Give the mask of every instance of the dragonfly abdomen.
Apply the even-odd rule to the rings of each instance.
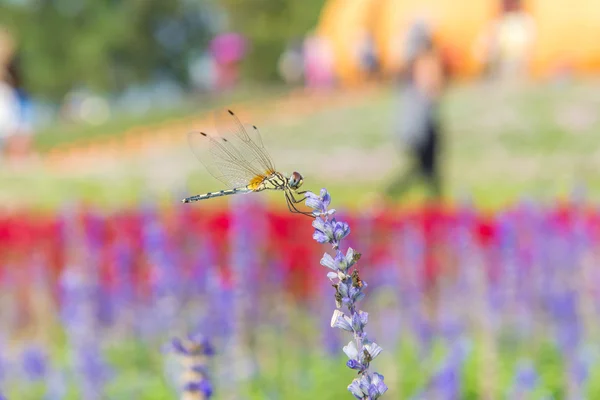
[[[186,198],[181,201],[184,203],[189,203],[207,199],[224,196],[231,195],[239,193],[247,193],[253,191],[247,188],[235,188],[233,189],[221,190],[221,191],[205,193],[206,194],[197,195]]]

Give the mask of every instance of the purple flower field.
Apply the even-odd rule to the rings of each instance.
[[[318,222],[302,216],[272,212],[265,205],[243,198],[215,218],[191,209],[163,210],[148,204],[123,212],[103,212],[84,208],[36,220],[0,220],[2,265],[0,269],[0,393],[7,399],[301,399],[376,398],[412,399],[545,398],[600,398],[598,337],[600,302],[598,258],[600,212],[581,204],[543,204],[524,202],[488,215],[466,205],[454,209],[384,210],[378,214],[338,212]],[[328,248],[312,240],[334,245],[325,257]]]

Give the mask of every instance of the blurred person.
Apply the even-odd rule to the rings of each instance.
[[[18,128],[18,115],[19,111],[18,106],[18,99],[10,85],[5,80],[0,80],[0,150],[3,150],[4,147],[8,138],[14,134]]]
[[[23,130],[31,131],[31,120],[30,116],[31,104],[31,100],[29,94],[25,88],[24,81],[22,74],[22,59],[18,53],[15,53],[7,65],[7,76],[8,82],[12,87],[17,97],[19,105],[19,109],[20,129]]]
[[[358,44],[358,54],[359,64],[361,69],[367,78],[376,78],[378,74],[380,65],[375,40],[372,34],[365,30],[360,33]]]
[[[325,38],[316,34],[309,34],[304,41],[304,60],[305,82],[307,88],[328,88],[334,85],[334,62],[333,51],[328,40]]]
[[[8,31],[3,31],[0,40],[0,64],[2,92],[1,97],[2,107],[0,120],[5,121],[0,123],[5,128],[0,128],[5,139],[8,150],[11,154],[18,157],[22,157],[30,155],[32,145],[31,108],[31,102],[28,94],[25,89],[22,75],[21,62],[14,40]]]
[[[202,55],[194,59],[189,65],[189,73],[194,89],[204,93],[211,93],[217,90],[217,66],[213,56],[209,51],[205,51]]]
[[[240,34],[231,32],[218,35],[210,41],[209,48],[216,66],[216,86],[218,90],[226,90],[234,88],[239,79],[239,75],[240,65],[246,53],[246,39]]]
[[[18,128],[18,99],[14,90],[10,83],[10,77],[9,68],[14,52],[14,42],[8,31],[0,27],[0,149],[4,150],[8,138],[14,134]]]
[[[281,56],[278,62],[278,71],[281,77],[287,84],[292,85],[298,84],[302,82],[304,77],[304,58],[302,42],[301,40],[293,40],[287,47]]]
[[[485,66],[485,73],[488,77],[505,79],[506,78],[520,78],[526,76],[529,58],[535,40],[535,24],[533,18],[523,9],[521,0],[502,0],[500,16],[492,21],[487,27],[479,40],[477,49],[479,56]]]
[[[390,198],[397,198],[407,190],[417,177],[422,177],[429,187],[431,196],[436,200],[442,197],[442,186],[440,172],[440,147],[441,131],[439,115],[439,103],[448,79],[447,67],[439,50],[434,42],[430,27],[424,22],[418,21],[409,30],[405,47],[405,70],[400,85],[400,105],[397,113],[398,121],[396,128],[396,133],[408,149],[414,159],[414,164],[406,171],[395,178],[386,190],[386,195]]]

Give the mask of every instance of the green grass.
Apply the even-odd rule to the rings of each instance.
[[[252,355],[256,365],[255,373],[246,380],[235,381],[232,368],[220,358],[212,366],[214,382],[216,386],[216,400],[227,398],[269,399],[279,398],[294,400],[333,399],[351,398],[346,388],[356,374],[345,367],[346,358],[340,350],[339,355],[329,355],[313,349],[315,344],[291,331],[283,335],[272,330],[262,331],[263,337]],[[473,400],[484,398],[504,398],[512,384],[519,360],[524,357],[532,362],[539,379],[532,398],[564,398],[566,392],[565,363],[558,349],[551,344],[544,342],[526,351],[517,351],[511,347],[502,348],[497,357],[497,375],[493,377],[486,376],[484,349],[477,343],[472,344],[460,372],[462,399]],[[175,398],[174,383],[167,372],[169,366],[175,366],[177,361],[156,351],[153,344],[132,340],[126,340],[114,344],[106,353],[106,358],[113,368],[112,377],[106,387],[107,399],[126,399],[153,400]],[[388,347],[372,365],[373,370],[383,372],[389,388],[386,399],[409,398],[420,392],[438,372],[449,349],[440,341],[434,342],[431,352],[425,358],[419,351],[419,345],[409,336],[405,335],[395,349]],[[20,386],[13,384],[7,386],[9,399],[36,400],[42,398],[45,388],[43,384]],[[600,387],[593,378],[600,373],[600,369],[594,366],[590,371],[589,386],[584,389],[590,399],[600,397]],[[75,377],[68,377],[70,384],[68,399],[80,399],[81,395],[76,388]],[[493,379],[496,392],[493,396],[484,392],[485,383]]]
[[[118,114],[113,118],[105,123],[98,125],[94,125],[79,123],[58,122],[38,132],[35,137],[35,148],[39,151],[44,152],[62,144],[85,141],[92,139],[111,137],[118,137],[128,130],[141,125],[148,126],[154,126],[184,117],[206,113],[216,108],[226,106],[232,103],[245,102],[251,100],[268,100],[274,97],[282,95],[288,91],[284,88],[277,86],[267,88],[263,86],[259,89],[249,86],[232,92],[219,95],[206,96],[194,95],[189,97],[180,104],[171,108],[163,109],[153,109],[142,115],[130,115]]]
[[[559,86],[532,84],[522,87],[504,87],[487,84],[473,84],[451,88],[444,103],[444,181],[447,200],[454,201],[468,195],[480,206],[494,209],[528,196],[544,200],[567,196],[577,184],[585,184],[591,199],[600,198],[600,153],[596,143],[599,129],[600,82],[584,81]],[[304,175],[306,188],[314,191],[327,186],[339,206],[356,207],[373,206],[390,178],[407,166],[409,159],[398,147],[393,133],[392,116],[397,111],[392,88],[358,98],[352,106],[331,105],[309,115],[285,115],[273,109],[270,119],[253,121],[260,127],[265,142],[280,169],[287,173],[297,169]],[[50,209],[58,207],[68,199],[83,199],[103,207],[120,207],[150,196],[169,202],[176,196],[219,189],[220,183],[208,176],[188,148],[182,131],[180,143],[172,147],[123,159],[109,159],[85,166],[74,165],[71,171],[58,173],[44,170],[40,167],[0,171],[0,202]],[[48,132],[39,137],[39,147],[46,148],[72,137],[72,133],[57,134]],[[122,121],[85,134],[119,134]],[[421,199],[424,191],[417,189],[404,198],[405,204]],[[268,197],[284,208],[283,201],[274,194]],[[162,117],[158,114],[144,123],[149,123]],[[227,200],[214,200],[214,204],[223,205]]]

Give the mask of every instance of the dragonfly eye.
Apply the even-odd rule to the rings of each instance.
[[[293,172],[289,179],[289,185],[291,189],[297,189],[301,186],[303,182],[303,177],[297,172]]]

